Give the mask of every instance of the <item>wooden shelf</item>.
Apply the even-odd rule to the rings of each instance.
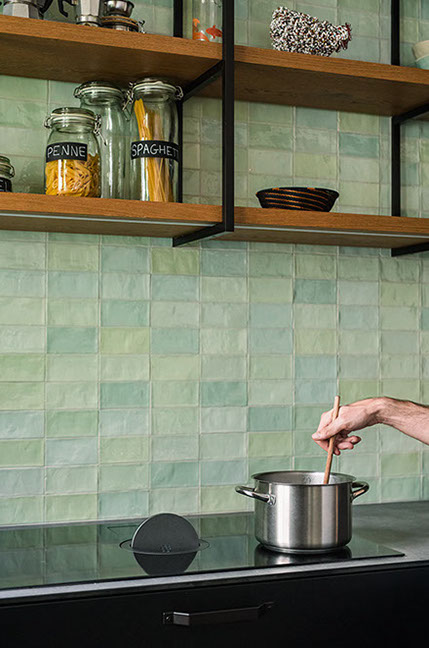
[[[137,236],[170,237],[181,235],[221,222],[221,207],[213,205],[143,202],[137,201],[46,196],[34,194],[2,193],[0,197],[0,229]],[[429,241],[429,219],[337,213],[311,212],[271,209],[235,207],[236,229],[234,233],[226,234],[221,238],[232,240],[390,248],[412,245]]]
[[[2,74],[64,81],[83,82],[96,78],[125,84],[148,75],[163,76],[183,85],[195,79],[219,61],[222,56],[222,45],[213,43],[206,43],[160,35],[120,32],[113,30],[89,28],[66,23],[5,16],[0,16],[0,59],[2,63]],[[383,115],[400,114],[429,102],[429,71],[406,67],[282,52],[245,46],[236,46],[236,99]],[[206,87],[202,94],[218,98],[222,92],[219,81]]]

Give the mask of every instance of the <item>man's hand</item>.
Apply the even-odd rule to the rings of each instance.
[[[338,417],[332,422],[332,410],[322,414],[318,429],[312,436],[316,443],[324,450],[328,452],[329,438],[336,435],[334,451],[335,455],[340,455],[342,450],[351,450],[361,441],[361,437],[351,434],[354,432],[378,423],[379,399],[368,399],[340,407]]]

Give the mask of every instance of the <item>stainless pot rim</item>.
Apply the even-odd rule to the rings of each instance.
[[[252,475],[252,479],[257,480],[261,483],[292,486],[297,487],[308,487],[312,486],[323,487],[331,487],[339,484],[348,483],[352,483],[356,481],[356,477],[348,474],[336,473],[331,472],[330,476],[336,480],[327,484],[323,484],[324,471],[272,471],[267,472],[257,473]],[[305,477],[303,476],[319,476],[320,481],[314,482],[297,482],[293,481],[293,478]],[[286,479],[281,479],[282,474]]]

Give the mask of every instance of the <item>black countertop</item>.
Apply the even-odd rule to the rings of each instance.
[[[131,536],[137,525],[137,521],[121,521],[67,525],[6,527],[0,528],[0,602],[21,601],[30,598],[46,598],[126,591],[181,587],[185,584],[197,585],[293,577],[308,572],[365,570],[375,566],[380,568],[429,562],[429,501],[367,505],[354,505],[353,510],[354,533],[351,547],[359,548],[359,539],[365,539],[403,553],[403,556],[382,556],[352,560],[332,558],[327,562],[292,565],[263,565],[255,561],[258,551],[253,532],[253,515],[243,513],[190,518],[202,538],[206,538],[211,544],[211,549],[200,552],[188,571],[174,576],[153,576],[145,574],[132,553],[118,547],[120,542]]]

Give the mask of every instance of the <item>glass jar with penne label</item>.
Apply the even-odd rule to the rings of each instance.
[[[181,89],[166,81],[149,78],[133,84],[129,92],[129,101],[132,105],[131,116],[130,169],[130,197],[137,200],[167,202],[175,202],[178,198],[179,164],[180,156],[178,137],[178,116],[176,103],[183,95]]]
[[[45,126],[51,130],[46,149],[45,168],[45,191],[46,195],[89,197],[99,197],[101,186],[100,178],[101,171],[99,143],[97,137],[99,135],[101,118],[89,110],[65,107],[53,110],[45,122]]]

